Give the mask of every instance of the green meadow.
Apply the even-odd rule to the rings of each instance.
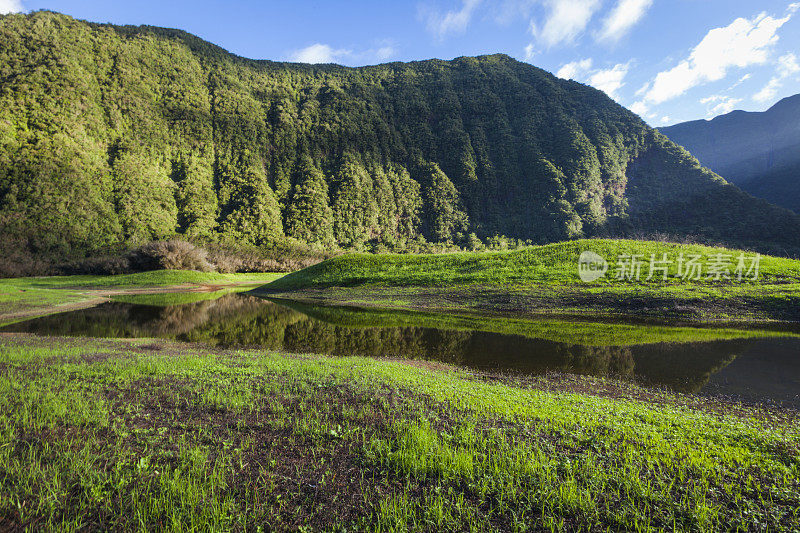
[[[116,293],[118,298],[126,291],[134,290],[139,291],[151,289],[157,291],[172,288],[185,290],[202,288],[203,286],[224,287],[230,289],[241,286],[249,286],[267,283],[278,278],[283,274],[264,273],[242,274],[225,274],[190,271],[161,270],[132,274],[105,276],[93,275],[16,278],[0,279],[0,324],[8,322],[22,313],[37,313],[46,314],[60,311],[59,307],[82,303],[93,298],[102,297]],[[176,302],[181,300],[185,303],[196,297],[186,294],[173,296]],[[161,298],[170,298],[163,294]],[[143,298],[154,298],[150,295]],[[199,295],[195,298],[203,298]]]
[[[583,385],[596,393],[577,392],[542,379],[525,382],[487,381],[458,369],[385,360],[288,355],[261,351],[220,351],[159,341],[44,340],[21,336],[0,338],[0,471],[0,512],[13,527],[67,531],[90,529],[248,530],[308,527],[313,529],[403,531],[487,529],[572,531],[583,530],[790,530],[800,527],[800,434],[796,417],[667,396],[585,377]]]
[[[645,241],[586,239],[503,252],[481,252],[429,255],[376,255],[354,254],[337,257],[285,276],[259,289],[262,294],[327,302],[411,309],[442,310],[466,310],[515,316],[533,314],[599,315],[702,322],[719,321],[800,321],[800,261],[759,255],[757,276],[753,266],[756,253],[723,248]],[[588,284],[580,280],[577,261],[583,251],[592,251],[608,260],[608,273],[603,277]],[[699,275],[685,276],[688,260],[694,256],[702,266]],[[619,267],[620,257],[629,264],[634,255],[640,263],[638,277],[630,274],[629,266]],[[650,276],[650,260],[663,261],[665,256],[669,262]],[[741,280],[737,273],[740,257],[744,259]],[[714,262],[724,266],[715,274],[711,266]],[[620,269],[625,275],[619,279]]]
[[[61,338],[5,333],[0,336],[0,525],[8,529],[73,531],[94,530],[247,531],[269,530],[404,531],[508,530],[521,531],[795,530],[800,528],[800,434],[797,411],[649,389],[608,378],[554,374],[536,377],[504,376],[422,360],[294,355],[266,349],[226,349],[210,343],[149,339]],[[576,257],[587,244],[596,252],[715,253],[720,249],[623,241],[580,241],[508,252],[415,256],[344,256],[293,274],[226,275],[173,271],[109,277],[86,276],[0,280],[3,309],[49,311],[102,294],[119,302],[179,308],[264,284],[258,293],[298,294],[311,302],[324,293],[328,302],[351,304],[342,308],[315,307],[303,301],[280,302],[338,328],[426,328],[491,332],[590,346],[625,346],[797,335],[765,326],[629,323],[596,319],[531,318],[519,310],[527,294],[583,295],[558,307],[608,315],[631,309],[597,304],[649,293],[680,302],[680,294],[715,302],[713,317],[725,316],[752,295],[784,293],[787,305],[797,301],[797,261],[763,257],[761,282],[578,282]],[[391,309],[358,310],[355,306],[387,304]],[[258,318],[252,327],[272,327]],[[190,292],[163,292],[180,286]]]

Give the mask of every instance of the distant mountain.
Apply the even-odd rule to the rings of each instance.
[[[782,253],[800,253],[800,217],[745,194],[702,166],[688,153],[601,92],[502,55],[388,64],[361,68],[247,60],[179,30],[88,23],[50,12],[0,16],[0,247],[25,247],[37,253],[91,253],[95,250],[180,235],[199,240],[227,240],[262,245],[288,238],[326,246],[358,247],[378,243],[395,250],[421,240],[458,243],[499,234],[543,243],[583,236],[664,233]]]
[[[778,205],[800,212],[800,94],[781,100],[768,110],[760,113],[736,111],[715,118],[709,121],[702,120],[683,123],[661,129],[671,140],[689,150],[701,163],[748,192]]]

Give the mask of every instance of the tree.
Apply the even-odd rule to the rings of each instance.
[[[345,247],[351,247],[362,243],[378,234],[378,208],[374,195],[374,184],[372,178],[354,156],[346,154],[335,176],[335,190],[332,203],[334,222],[334,235],[339,244]]]
[[[423,195],[425,216],[429,238],[438,241],[451,242],[455,240],[467,230],[469,225],[469,220],[463,209],[458,191],[451,181],[441,170],[436,163],[428,163],[421,165],[425,184]]]
[[[292,192],[290,204],[286,210],[285,225],[287,235],[307,243],[328,245],[334,243],[333,222],[333,213],[328,202],[328,187],[322,172],[314,166],[313,161],[307,156],[302,156],[296,169],[296,183]]]
[[[227,213],[220,226],[221,233],[227,238],[233,238],[247,243],[259,245],[266,244],[274,241],[283,235],[283,228],[280,207],[274,193],[269,185],[262,164],[252,159],[246,169],[232,177],[229,186],[231,193],[226,207]]]

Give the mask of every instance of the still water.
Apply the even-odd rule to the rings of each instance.
[[[408,312],[384,312],[316,306],[284,301],[276,302],[245,295],[228,294],[216,299],[179,304],[167,297],[133,297],[125,302],[112,302],[88,309],[35,319],[0,328],[0,331],[26,332],[42,335],[108,337],[155,337],[212,344],[223,347],[257,347],[291,352],[392,357],[431,360],[482,370],[541,375],[551,371],[620,378],[647,386],[662,387],[682,392],[729,395],[748,401],[771,402],[800,408],[800,337],[774,333],[752,338],[753,333],[710,330],[677,330],[663,327],[557,321],[520,325],[506,319],[481,319]]]

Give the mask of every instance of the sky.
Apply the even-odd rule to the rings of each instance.
[[[89,21],[162,26],[186,30],[241,56],[250,58],[357,66],[389,62],[503,53],[554,73],[596,87],[655,126],[711,117],[736,109],[763,111],[784,97],[800,92],[800,0],[769,0],[343,0],[326,2],[307,0],[262,1],[250,0],[139,1],[77,0],[0,0],[0,13],[48,9]]]

